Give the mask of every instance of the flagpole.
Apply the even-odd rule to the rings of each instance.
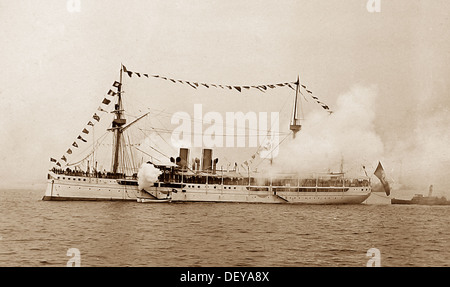
[[[296,133],[301,130],[301,125],[297,122],[299,122],[298,115],[298,96],[300,87],[300,83],[299,76],[297,77],[297,81],[295,82],[296,86],[296,91],[293,108],[291,124],[290,125],[290,130],[293,131],[293,137],[295,140]]]

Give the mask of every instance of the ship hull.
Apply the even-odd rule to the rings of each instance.
[[[450,205],[450,201],[437,199],[433,199],[427,200],[428,199],[417,200],[413,199],[409,200],[399,199],[391,199],[391,204],[395,204],[414,205]]]
[[[370,195],[370,189],[366,188],[363,192],[356,189],[349,189],[346,191],[327,192],[315,191],[308,192],[288,191],[278,192],[274,191],[269,188],[264,191],[249,190],[248,188],[241,186],[225,186],[218,185],[216,186],[205,186],[199,185],[194,188],[185,188],[181,189],[152,187],[145,189],[146,193],[158,199],[171,198],[171,202],[225,202],[248,203],[306,204],[360,204],[366,200]]]
[[[47,183],[47,188],[42,200],[67,201],[83,200],[84,201],[136,201],[140,193],[139,193],[137,185],[133,185],[119,184],[119,180],[115,179],[100,178],[79,176],[73,176],[50,174]]]
[[[134,185],[120,183],[122,180],[114,179],[62,175],[50,173],[45,194],[42,199],[56,201],[139,201],[143,199],[148,202],[231,202],[240,203],[266,203],[289,204],[361,204],[370,196],[370,188],[349,188],[344,191],[328,191],[312,190],[308,192],[290,191],[288,187],[285,191],[278,191],[274,188],[268,187],[256,187],[225,185],[208,185],[204,184],[194,185],[178,184],[177,188],[157,185],[139,191],[136,181],[128,181]]]

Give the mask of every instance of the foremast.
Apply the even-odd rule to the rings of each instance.
[[[115,109],[111,112],[115,114],[112,124],[112,129],[114,133],[113,153],[113,157],[112,168],[111,170],[113,174],[117,173],[119,165],[119,159],[121,147],[122,135],[123,131],[122,126],[126,125],[126,120],[123,116],[122,92],[122,83],[123,65],[121,64],[119,85],[117,86],[118,91],[118,95],[117,102],[115,105]]]
[[[122,76],[124,71],[126,72],[123,65],[121,65],[119,82],[117,86],[117,102],[112,113],[114,113],[115,117],[112,122],[112,126],[108,131],[113,131],[114,135],[113,147],[112,166],[111,171],[114,177],[126,177],[125,170],[126,169],[125,164],[127,157],[125,154],[125,149],[126,145],[124,136],[123,135],[124,131],[137,122],[148,115],[150,113],[146,113],[138,117],[129,123],[128,124],[124,116],[124,110],[122,100],[123,89],[122,88]],[[131,159],[130,165],[134,168],[134,164]],[[123,170],[121,172],[118,167],[121,166]]]

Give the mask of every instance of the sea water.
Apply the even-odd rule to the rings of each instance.
[[[379,266],[450,266],[450,206],[384,205],[363,204],[359,205],[317,205],[218,203],[141,203],[133,202],[41,201],[44,190],[1,190],[0,195],[0,266],[67,266],[75,260],[81,266],[181,266],[185,267],[234,266],[280,267],[291,266],[350,266],[363,267],[374,261],[374,253]]]

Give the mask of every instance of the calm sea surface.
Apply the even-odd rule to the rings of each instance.
[[[4,190],[0,192],[0,266],[65,266],[71,256],[66,253],[71,248],[78,248],[82,266],[256,266],[260,267],[281,266],[365,266],[370,258],[366,254],[369,249],[376,248],[380,251],[380,266],[450,266],[450,206],[376,205],[326,206],[255,204],[199,203],[145,204],[133,202],[56,202],[40,201],[44,191]]]

